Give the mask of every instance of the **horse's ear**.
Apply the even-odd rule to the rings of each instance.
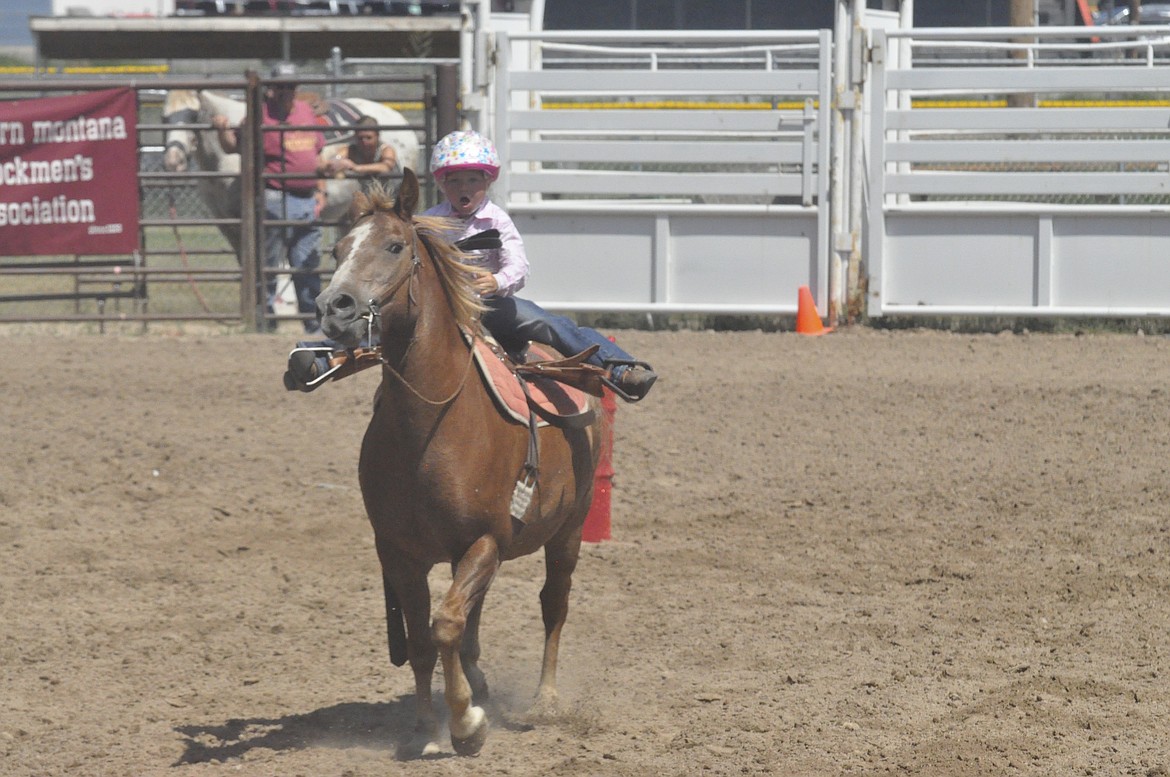
[[[417,208],[419,197],[419,185],[415,174],[411,168],[403,168],[403,179],[398,191],[394,210],[399,217],[406,221],[410,221]]]

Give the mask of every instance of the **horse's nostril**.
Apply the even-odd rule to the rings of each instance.
[[[352,295],[341,293],[330,294],[326,293],[319,297],[316,306],[319,320],[328,316],[344,320],[352,319],[356,314],[356,304]]]

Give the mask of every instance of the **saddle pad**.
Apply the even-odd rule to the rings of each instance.
[[[354,135],[354,125],[361,115],[354,107],[342,100],[329,98],[323,102],[323,112],[319,115],[326,123],[322,130],[325,138],[326,145],[332,145],[343,141],[348,142]]]
[[[523,425],[529,425],[530,414],[528,403],[518,378],[492,349],[491,345],[481,337],[476,337],[474,343],[476,364],[484,381],[504,414]],[[532,400],[553,415],[570,416],[586,412],[588,399],[585,393],[577,389],[546,378],[537,377],[527,381]],[[529,346],[530,360],[548,360],[560,358],[534,343]],[[548,422],[538,417],[538,426],[547,426]]]

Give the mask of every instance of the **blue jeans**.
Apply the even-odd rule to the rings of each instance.
[[[488,307],[481,320],[484,326],[506,350],[515,354],[523,349],[530,340],[551,346],[566,356],[574,355],[595,344],[601,347],[587,362],[602,367],[606,360],[632,360],[633,357],[594,329],[578,326],[569,318],[549,313],[532,301],[511,296],[490,296],[482,300]]]
[[[271,269],[280,267],[286,260],[291,270],[299,311],[316,315],[315,301],[321,290],[320,276],[315,273],[320,264],[319,249],[322,232],[318,226],[306,225],[267,227],[265,231],[265,266]],[[305,197],[272,189],[265,189],[265,218],[272,220],[312,221],[315,215],[315,197],[311,194]],[[276,290],[276,277],[269,277],[266,282],[268,310],[271,310]]]

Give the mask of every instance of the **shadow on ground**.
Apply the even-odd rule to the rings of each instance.
[[[250,751],[262,749],[278,752],[320,748],[361,748],[391,750],[398,760],[414,760],[421,755],[410,747],[415,721],[415,697],[411,695],[388,702],[343,703],[300,714],[292,714],[276,718],[231,719],[221,724],[192,724],[174,728],[184,739],[184,751],[174,766],[243,758]],[[519,720],[491,700],[487,700],[484,705],[494,726],[513,731],[531,730],[531,723]],[[443,742],[447,736],[445,707],[441,703],[436,707],[440,717],[440,737]],[[452,752],[442,752],[427,759],[454,757]]]
[[[363,748],[397,750],[410,738],[414,721],[414,696],[408,696],[389,702],[367,703],[343,703],[300,714],[292,714],[274,718],[232,719],[220,724],[195,724],[176,727],[176,731],[184,737],[184,752],[175,765],[181,765],[241,758],[253,750],[293,751],[317,747],[336,748]]]

